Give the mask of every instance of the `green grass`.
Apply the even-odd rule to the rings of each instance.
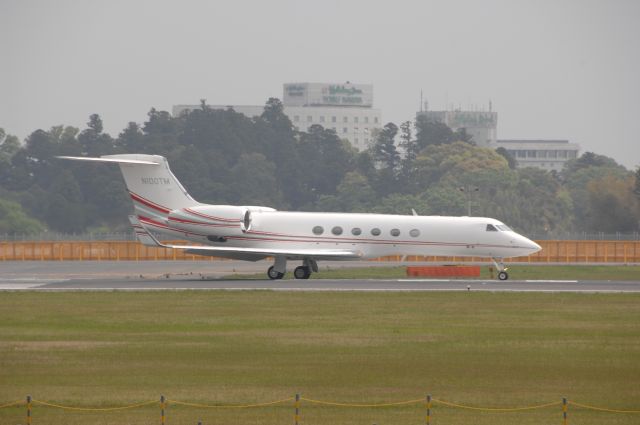
[[[511,407],[558,401],[564,396],[579,402],[621,409],[640,409],[640,294],[386,293],[188,292],[43,293],[39,292],[0,293],[0,404],[32,394],[35,399],[77,406],[115,406],[160,398],[160,393],[174,400],[207,403],[252,403],[292,397],[297,391],[307,398],[342,402],[371,403],[418,399],[429,393],[440,399],[478,406]],[[423,405],[377,408],[350,408],[315,406],[303,401],[300,424],[424,424]],[[245,424],[293,424],[293,405],[251,409],[197,409],[169,404],[166,424]],[[35,405],[32,425],[159,424],[158,406],[111,413],[71,412]],[[435,405],[433,411],[433,424],[561,424],[561,407],[514,413],[481,413]],[[570,424],[637,424],[640,415],[592,412],[570,407]],[[0,424],[25,424],[24,407],[0,409]]]
[[[514,280],[537,280],[541,279],[562,280],[614,280],[619,281],[640,279],[640,266],[632,266],[604,265],[600,266],[566,265],[508,265],[509,279]],[[399,267],[375,267],[353,268],[337,268],[333,269],[321,268],[319,273],[313,273],[311,279],[391,279],[406,278],[406,266]],[[224,279],[264,279],[265,273],[257,274],[232,275],[224,277]],[[495,269],[492,277],[489,266],[482,266],[480,279],[496,279]],[[294,279],[290,271],[284,279]]]

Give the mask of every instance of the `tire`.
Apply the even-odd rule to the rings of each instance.
[[[498,279],[502,281],[504,281],[508,279],[508,273],[504,271],[502,271],[498,273]]]
[[[275,280],[282,279],[284,275],[284,273],[277,272],[272,265],[268,270],[267,273],[268,277],[272,280]]]
[[[309,279],[311,272],[309,268],[304,266],[300,266],[295,268],[294,273],[294,277],[297,279]]]

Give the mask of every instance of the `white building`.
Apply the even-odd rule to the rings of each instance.
[[[290,119],[297,130],[306,131],[313,125],[320,125],[327,129],[333,129],[340,138],[348,140],[355,149],[360,150],[367,149],[373,140],[374,130],[382,127],[381,113],[379,109],[373,109],[373,86],[369,84],[352,84],[348,82],[344,84],[322,83],[289,83],[283,85],[283,100],[284,112]],[[207,105],[213,109],[223,109],[232,108],[236,111],[250,117],[262,115],[264,105]],[[184,112],[200,108],[200,105],[174,105],[172,115],[177,116]]]
[[[579,144],[571,143],[567,140],[497,140],[496,148],[503,147],[517,162],[519,168],[530,167],[535,167],[551,171],[552,170],[560,171],[568,160],[578,158],[580,149]]]
[[[497,137],[497,112],[487,111],[472,111],[452,110],[450,111],[422,111],[417,113],[416,117],[424,116],[431,120],[441,122],[445,124],[454,131],[464,128],[468,134],[472,136],[472,141],[479,147],[495,148]]]

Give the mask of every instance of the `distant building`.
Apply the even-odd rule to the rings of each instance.
[[[571,143],[567,140],[510,140],[498,140],[495,148],[503,147],[517,162],[519,168],[532,167],[540,168],[546,170],[553,170],[560,171],[568,160],[578,158],[580,149],[579,144]]]
[[[472,140],[477,146],[491,148],[495,148],[497,136],[497,112],[487,111],[472,111],[452,110],[450,111],[422,111],[417,113],[416,117],[424,116],[431,120],[444,123],[454,131],[464,128],[468,134],[472,136]]]
[[[353,84],[348,82],[343,84],[335,83],[288,83],[283,85],[283,99],[284,113],[289,117],[296,129],[306,131],[313,125],[320,125],[327,129],[333,129],[340,138],[347,139],[354,148],[361,150],[368,148],[372,141],[375,130],[381,128],[381,110],[373,108],[373,86],[369,84]],[[236,111],[250,117],[261,115],[265,106],[258,105],[207,105],[213,109],[223,109],[232,108]],[[174,105],[172,115],[177,116],[183,112],[200,108],[200,105]]]

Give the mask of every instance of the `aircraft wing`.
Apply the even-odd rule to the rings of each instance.
[[[268,248],[252,248],[209,246],[201,246],[165,244],[161,242],[146,229],[136,216],[132,215],[129,220],[133,227],[139,241],[146,246],[152,246],[166,248],[185,250],[187,253],[206,256],[213,256],[243,260],[256,261],[269,257],[276,256],[284,256],[290,259],[297,259],[312,258],[318,260],[328,260],[335,261],[360,259],[362,255],[361,251],[336,249],[290,249]]]

